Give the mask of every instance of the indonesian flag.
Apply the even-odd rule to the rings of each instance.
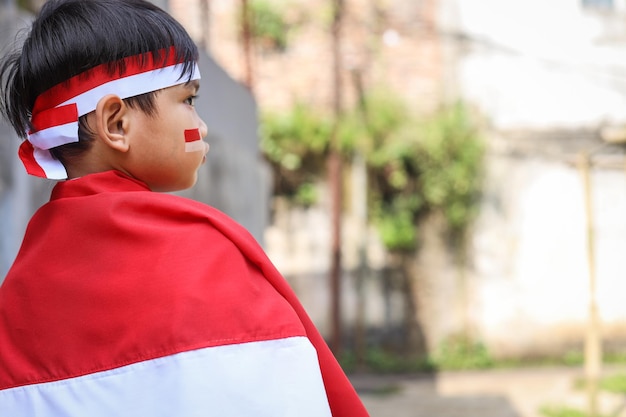
[[[196,129],[188,129],[184,131],[185,141],[185,152],[205,152],[206,148],[206,145],[204,141],[202,141],[202,136],[199,129],[195,128]]]
[[[225,215],[201,203],[166,194],[151,193],[146,185],[114,170],[56,184],[50,201],[31,218],[21,250],[0,289],[0,417],[149,417],[233,416],[362,417],[368,415],[362,403],[286,281],[278,273],[254,239],[242,228]]]

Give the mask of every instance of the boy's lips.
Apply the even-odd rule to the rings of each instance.
[[[205,149],[202,160],[202,163],[205,163],[207,158],[207,155],[210,149],[210,145],[206,142],[203,141],[203,142],[205,145]]]

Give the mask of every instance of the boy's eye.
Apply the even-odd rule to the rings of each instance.
[[[185,99],[185,103],[190,104],[188,105],[193,106],[195,105],[195,101],[197,97],[196,94]]]

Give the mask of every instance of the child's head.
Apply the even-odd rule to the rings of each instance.
[[[197,68],[198,50],[182,26],[161,9],[144,0],[49,0],[42,8],[20,50],[6,57],[0,65],[1,110],[21,137],[28,139],[21,149],[22,160],[31,158],[36,168],[29,173],[50,178],[64,178],[63,167],[57,161],[70,168],[95,146],[96,138],[103,136],[95,114],[102,97],[112,94],[118,98],[125,112],[140,112],[147,117],[157,117],[157,99],[162,89],[181,84],[186,85],[199,78]],[[68,119],[78,118],[77,133],[73,133],[74,126],[68,125],[69,134],[61,128]],[[58,108],[70,107],[70,115]],[[194,126],[186,126],[185,130],[193,130]]]

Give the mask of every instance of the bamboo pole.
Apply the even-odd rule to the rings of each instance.
[[[588,322],[585,343],[584,367],[588,400],[589,417],[598,417],[598,388],[601,370],[602,358],[602,352],[600,332],[600,323],[596,295],[595,237],[594,232],[591,175],[591,160],[588,152],[584,151],[579,154],[579,168],[581,172],[583,181],[586,219],[587,251],[587,256],[589,272]]]

